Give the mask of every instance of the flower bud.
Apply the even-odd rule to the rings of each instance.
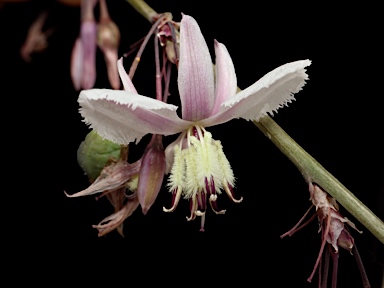
[[[70,67],[72,81],[76,90],[93,88],[96,80],[96,31],[97,27],[95,22],[93,9],[97,2],[97,0],[81,0],[81,19],[80,34],[74,44],[71,57],[71,69]]]
[[[142,160],[141,167],[139,175],[139,180],[138,184],[137,193],[142,210],[143,213],[146,214],[154,202],[160,190],[163,180],[165,172],[165,155],[162,142],[162,135],[153,135],[151,141],[146,148]]]
[[[118,28],[116,24],[109,19],[101,22],[98,26],[97,41],[99,48],[103,51],[104,57],[107,67],[108,78],[112,88],[115,89],[120,89],[120,80],[117,67],[118,55],[118,49],[120,41],[120,33]]]
[[[80,166],[84,171],[91,181],[95,180],[99,176],[101,171],[106,165],[109,160],[114,158],[115,160],[119,159],[120,155],[121,146],[108,140],[104,139],[92,129],[87,135],[84,141],[80,145],[77,151],[77,159]]]

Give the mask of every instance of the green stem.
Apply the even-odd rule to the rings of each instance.
[[[269,116],[264,116],[258,122],[254,120],[254,123],[281,151],[284,154],[290,159],[303,175],[306,181],[311,181],[316,183],[320,186],[334,198],[377,238],[380,241],[384,244],[384,223],[367,207],[331,174],[300,146]],[[143,16],[149,21],[153,23],[155,16],[159,14],[142,0],[125,0],[130,4]]]
[[[148,5],[145,1],[141,0],[126,0],[134,9],[150,22],[153,23],[156,19],[156,15],[157,17],[158,13]]]
[[[254,120],[254,123],[280,150],[284,154],[288,157],[299,170],[307,181],[315,182],[334,198],[362,224],[379,240],[384,244],[384,223],[367,207],[319,163],[300,146],[269,116],[264,116],[258,122]]]

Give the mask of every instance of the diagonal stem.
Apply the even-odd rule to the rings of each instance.
[[[319,163],[300,146],[269,116],[264,116],[258,122],[254,121],[255,125],[279,148],[282,153],[286,155],[299,170],[306,180],[314,182],[320,186],[334,198],[350,213],[362,224],[379,240],[384,244],[384,223],[366,206],[343,185]]]
[[[141,0],[126,0],[134,9],[150,22],[153,23],[155,20],[158,13],[148,5],[145,1]]]

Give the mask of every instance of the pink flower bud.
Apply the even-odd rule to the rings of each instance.
[[[113,89],[120,89],[120,80],[117,67],[118,55],[118,49],[120,41],[120,33],[118,28],[116,24],[109,19],[101,22],[98,26],[97,37],[97,43],[99,47],[103,52],[105,61],[106,62],[109,81]]]
[[[153,135],[151,141],[146,148],[142,160],[137,191],[138,196],[140,204],[143,212],[145,215],[153,204],[160,190],[163,180],[165,172],[165,155],[162,142],[162,135]]]
[[[71,76],[73,84],[76,90],[93,88],[96,80],[96,36],[97,28],[93,13],[93,9],[98,0],[81,0],[81,17],[80,36],[76,40],[72,51],[71,62]]]

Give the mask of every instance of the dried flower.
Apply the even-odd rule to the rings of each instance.
[[[333,251],[326,251],[326,253],[332,253],[334,262],[333,266],[337,268],[339,247],[341,247],[351,252],[354,247],[354,240],[353,238],[344,224],[347,223],[352,228],[361,233],[351,221],[341,215],[338,205],[335,200],[331,197],[317,185],[315,183],[309,182],[310,201],[313,203],[310,208],[300,220],[292,229],[280,236],[282,238],[286,236],[291,236],[296,232],[305,226],[317,216],[320,225],[319,230],[322,234],[322,242],[318,257],[313,270],[307,282],[311,282],[314,275],[321,262],[321,258],[326,244],[327,242],[332,247]],[[312,207],[316,207],[316,213],[310,219],[300,226],[301,223],[310,211]],[[321,280],[320,269],[319,270],[319,283],[326,284],[327,278]],[[333,283],[335,284],[337,280],[337,275],[333,274]],[[324,270],[328,270],[328,262],[324,266]],[[365,273],[361,271],[363,279]]]

